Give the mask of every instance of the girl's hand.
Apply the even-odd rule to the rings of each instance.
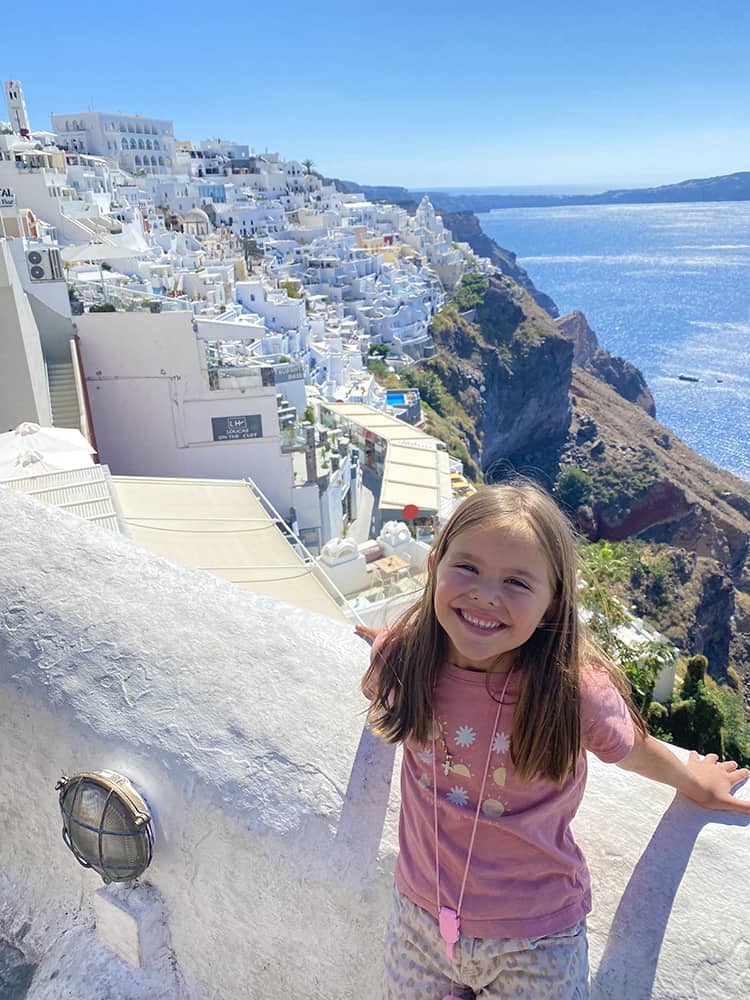
[[[671,786],[706,809],[721,810],[750,816],[750,801],[733,797],[730,790],[748,778],[750,771],[737,765],[734,761],[719,762],[717,754],[709,754],[702,758],[696,751],[691,751],[687,763],[683,763],[669,747],[650,736],[643,738],[637,735],[633,749],[617,766]]]
[[[691,777],[690,790],[683,790],[686,795],[705,808],[735,812],[750,816],[750,801],[734,798],[731,794],[731,789],[749,777],[750,771],[746,768],[739,768],[735,761],[720,762],[717,755],[712,753],[702,757],[695,751],[691,751],[686,767]]]
[[[357,624],[354,630],[355,634],[366,641],[371,646],[382,630],[371,628],[361,624]]]

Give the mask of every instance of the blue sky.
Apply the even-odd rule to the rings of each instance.
[[[323,173],[368,183],[401,184],[411,187],[533,185],[639,186],[750,169],[749,3],[658,0],[508,3],[388,0],[363,6],[337,0],[256,4],[139,3],[104,5],[83,0],[73,5],[41,3],[16,6],[0,37],[1,78],[21,79],[34,129],[49,128],[49,112],[120,111],[174,119],[176,137],[194,140],[220,135],[299,159],[310,157]]]

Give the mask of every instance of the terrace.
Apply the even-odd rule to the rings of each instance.
[[[347,625],[160,559],[128,540],[7,490],[0,527],[2,590],[6,604],[0,635],[0,744],[5,786],[0,918],[1,960],[16,971],[30,998],[117,996],[118,1000],[237,997],[238,983],[255,995],[375,1000],[397,843],[398,801],[393,752],[365,729],[358,682],[367,662],[367,649]],[[574,830],[592,870],[596,904],[589,921],[593,1000],[722,1000],[746,996],[748,940],[746,913],[747,820],[702,810],[666,788],[590,757],[588,787]],[[60,816],[53,787],[60,775],[95,767],[116,769],[130,778],[149,805],[156,827],[154,859],[144,878],[132,886],[107,886],[68,855],[60,837]],[[293,947],[296,961],[279,961]]]

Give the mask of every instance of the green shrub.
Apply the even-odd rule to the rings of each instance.
[[[577,510],[590,502],[593,478],[584,470],[578,467],[569,465],[561,467],[554,489],[555,495],[560,502],[572,510]]]
[[[368,370],[377,377],[382,378],[386,378],[390,373],[388,367],[382,359],[376,358],[369,358],[367,364]]]
[[[483,301],[484,293],[489,285],[488,279],[482,275],[475,273],[468,273],[463,275],[461,281],[454,291],[453,296],[453,302],[459,312],[465,312],[477,306]]]
[[[421,398],[441,416],[446,416],[448,408],[448,400],[446,391],[441,381],[433,371],[420,367],[408,367],[403,369],[401,376],[402,380],[407,386],[419,389]]]
[[[301,293],[295,283],[290,281],[281,281],[279,284],[279,288],[286,291],[287,295],[290,299],[297,299],[301,298]]]
[[[708,666],[708,660],[704,655],[698,654],[688,658],[686,666],[686,673],[681,687],[680,694],[683,699],[688,699],[694,696],[697,692],[701,683],[704,683]]]

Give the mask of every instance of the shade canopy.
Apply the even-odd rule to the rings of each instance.
[[[107,244],[99,242],[93,242],[89,244],[68,246],[61,251],[61,256],[66,263],[82,263],[89,262],[96,263],[105,261],[130,259],[141,255],[146,251],[139,249]]]

